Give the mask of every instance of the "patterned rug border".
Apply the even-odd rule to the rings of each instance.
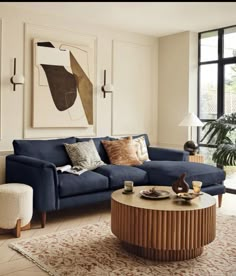
[[[61,235],[68,232],[73,231],[71,232],[82,230],[86,230],[86,228],[91,227],[99,227],[99,228],[106,225],[106,227],[110,224],[110,220],[102,220],[102,221],[95,223],[91,223],[84,225],[70,228],[56,232],[49,233],[41,235],[37,237],[33,237],[22,239],[21,240],[12,242],[8,244],[9,248],[10,248],[16,251],[21,254],[27,259],[32,262],[45,272],[49,274],[51,276],[58,276],[63,275],[60,273],[56,272],[54,268],[53,267],[49,267],[45,262],[41,262],[38,258],[37,254],[35,258],[33,255],[23,248],[24,244],[23,243],[25,242],[29,242],[35,240],[39,240],[45,238],[51,238],[56,235]],[[236,215],[228,215],[217,212],[217,219],[221,218],[225,218],[227,220],[233,219],[234,220],[236,219]],[[188,271],[187,274],[177,274],[180,275],[200,275],[194,273],[196,272],[192,271]],[[170,262],[156,262],[156,264],[163,264],[167,265],[173,263],[174,262]],[[230,276],[236,276],[236,273],[232,274],[231,272],[226,272],[225,275]],[[93,274],[87,273],[89,274],[80,274],[83,275],[101,275],[99,274]],[[108,272],[104,271],[104,275],[112,275]],[[216,276],[217,274],[212,274],[207,271],[207,275],[212,275]],[[150,261],[146,259],[142,259],[145,261],[149,262]],[[134,258],[136,258],[140,259],[140,257],[134,256]],[[163,275],[171,275],[173,274],[160,274]],[[140,275],[147,275],[149,274],[137,274]],[[131,273],[128,275],[136,275]],[[188,261],[195,260],[193,259],[189,260],[186,261]],[[69,275],[71,274],[62,274],[64,275]],[[175,262],[174,263],[182,263],[180,262]],[[110,233],[113,235],[111,231],[110,229]],[[223,274],[219,274],[220,275],[223,276]],[[176,274],[172,273],[174,274],[173,275],[178,275]],[[155,274],[151,274],[149,275],[154,275]],[[219,228],[218,231],[220,231]],[[22,246],[21,243],[23,244]]]
[[[27,259],[32,262],[36,265],[41,269],[46,272],[51,276],[56,276],[55,272],[51,272],[47,265],[41,264],[41,262],[37,260],[35,260],[35,258],[31,256],[30,255],[30,254],[25,252],[25,250],[21,248],[17,248],[14,243],[10,243],[12,244],[9,244],[9,247],[14,250],[21,254]],[[18,246],[20,247],[19,244]]]
[[[10,245],[15,244],[22,242],[30,241],[30,240],[44,237],[48,236],[53,235],[56,233],[64,233],[70,231],[74,231],[75,229],[82,228],[90,226],[94,226],[106,223],[110,223],[111,221],[106,219],[95,223],[90,223],[82,225],[80,225],[69,228],[62,230],[56,231],[58,232],[53,232],[45,234],[43,234],[39,236],[35,237],[23,238],[18,241],[11,242],[8,247],[12,247]],[[236,218],[236,216],[232,215],[231,217],[232,217]],[[230,217],[228,214],[227,217]],[[47,227],[46,225],[45,227]]]
[[[40,239],[38,238],[48,237],[52,236],[56,234],[61,234],[65,233],[69,231],[73,231],[80,228],[83,228],[91,226],[98,226],[102,224],[109,223],[110,223],[110,220],[103,220],[103,221],[95,223],[90,223],[85,225],[79,226],[74,227],[59,231],[41,235],[36,237],[33,237],[22,239],[19,241],[13,242],[9,244],[8,243],[9,248],[10,248],[20,253],[21,254],[30,261],[31,261],[40,268],[51,276],[56,276],[60,274],[58,274],[46,265],[41,263],[40,261],[35,259],[31,254],[25,251],[19,243],[24,242],[30,241],[34,239]]]

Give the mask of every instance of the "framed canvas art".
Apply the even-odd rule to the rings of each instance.
[[[75,45],[62,42],[38,39],[34,39],[33,42],[33,128],[58,127],[88,127],[92,125],[94,120],[93,111],[93,78],[90,67],[94,65],[90,62],[91,50],[87,45]]]

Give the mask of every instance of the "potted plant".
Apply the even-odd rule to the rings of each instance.
[[[223,168],[223,166],[236,166],[236,133],[233,132],[236,128],[236,113],[232,113],[230,114],[226,114],[215,120],[210,122],[208,122],[204,125],[202,129],[205,130],[206,128],[206,132],[204,136],[201,140],[201,142],[207,138],[207,144],[210,144],[214,139],[214,144],[217,146],[216,150],[213,154],[212,159],[217,165],[219,167]]]

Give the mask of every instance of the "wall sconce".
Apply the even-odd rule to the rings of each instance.
[[[14,58],[14,74],[11,78],[10,80],[13,85],[13,91],[17,90],[16,89],[16,85],[21,84],[19,85],[23,85],[24,83],[24,76],[21,74],[16,74],[16,58]]]
[[[104,70],[104,83],[102,87],[101,88],[101,89],[103,93],[104,98],[106,98],[106,93],[112,93],[113,91],[113,85],[111,84],[106,84],[106,70]]]

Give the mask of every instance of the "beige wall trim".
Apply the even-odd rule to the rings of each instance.
[[[155,146],[165,148],[170,148],[183,149],[183,145],[177,144],[162,143],[159,143]]]
[[[155,52],[157,45],[156,41],[151,43],[137,42],[133,42],[128,40],[118,39],[112,39],[112,73],[111,78],[115,88],[114,94],[111,98],[111,135],[116,136],[124,136],[129,135],[132,131],[132,134],[138,134],[146,132],[152,137],[156,136],[153,133],[157,124],[157,119],[154,115],[157,108],[157,86],[152,75],[154,68],[153,64],[155,61]],[[137,69],[136,64],[140,64],[140,73],[145,69],[145,72],[148,72],[147,75],[142,75],[138,77],[133,68]],[[137,105],[141,111],[137,113]],[[127,58],[129,58],[129,64],[126,63]],[[130,53],[131,51],[134,56],[133,57]],[[127,73],[123,71],[127,69]],[[156,77],[157,72],[154,72]],[[130,65],[129,69],[126,68]]]
[[[3,43],[2,42],[3,40],[2,31],[3,33],[2,28],[2,20],[0,17],[0,84],[2,84],[2,47]],[[2,140],[2,85],[0,85],[0,140]]]
[[[0,156],[5,156],[15,153],[13,151],[0,151]]]

